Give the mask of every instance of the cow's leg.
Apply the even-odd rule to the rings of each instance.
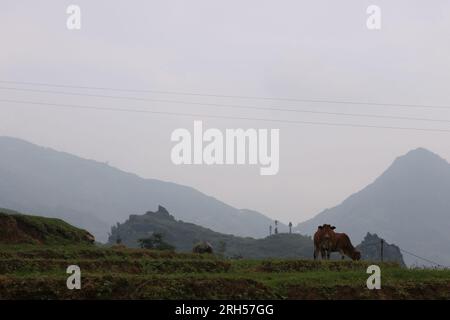
[[[321,251],[321,255],[322,259],[326,259],[326,249],[323,249],[322,247]]]
[[[327,260],[330,260],[330,256],[331,250],[327,250]]]
[[[340,252],[341,256],[341,260],[344,260],[345,259],[345,255],[343,251],[341,250]]]
[[[315,246],[314,251],[314,260],[317,260],[319,252],[319,248]]]

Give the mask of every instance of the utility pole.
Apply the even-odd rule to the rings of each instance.
[[[292,232],[292,222],[289,222],[289,234],[293,233]]]
[[[384,258],[384,241],[385,240],[381,239],[381,262],[383,262]]]
[[[273,235],[272,234],[272,225],[270,225],[269,228],[269,236]]]

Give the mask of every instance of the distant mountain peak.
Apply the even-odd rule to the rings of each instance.
[[[417,153],[417,154],[419,153],[433,155],[437,155],[437,154],[423,147],[418,147],[418,148],[410,150],[407,154],[413,154]]]
[[[167,209],[164,207],[160,205],[158,205],[158,210],[154,212],[152,211],[147,211],[146,214],[151,216],[163,219],[166,219],[175,221],[175,217],[169,213]]]
[[[404,155],[397,158],[394,162],[405,161],[409,161],[409,162],[413,161],[424,164],[430,162],[430,161],[441,162],[447,164],[448,164],[448,162],[437,154],[429,150],[422,147],[419,147],[408,152]]]
[[[313,218],[299,224],[295,230],[305,234],[311,234],[318,224],[329,223],[334,224],[358,241],[364,238],[364,230],[377,234],[385,239],[426,258],[433,259],[442,263],[450,263],[450,249],[447,244],[450,238],[447,231],[450,224],[450,164],[440,156],[424,148],[417,148],[395,159],[389,168],[371,184],[350,196],[337,206],[320,213]],[[415,258],[408,256],[404,258],[408,264],[417,263],[423,264],[423,261],[416,262]],[[376,236],[369,233],[369,238]]]
[[[158,205],[158,211],[156,212],[160,213],[164,213],[169,214],[168,210],[164,207],[160,205]]]
[[[446,177],[450,174],[450,165],[446,160],[437,154],[424,148],[418,148],[410,151],[394,160],[390,167],[382,174],[380,178],[402,179],[404,182],[409,181],[412,176],[420,177],[424,179],[435,179],[440,176],[439,180]]]

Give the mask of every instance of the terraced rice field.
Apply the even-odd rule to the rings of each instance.
[[[366,271],[371,262],[295,260],[230,260],[211,255],[185,254],[141,249],[113,248],[86,246],[21,246],[0,246],[0,299],[450,299],[450,270],[432,270],[406,269],[391,263],[374,263],[381,267],[382,277],[382,290],[367,290],[366,281],[369,276]],[[81,278],[82,286],[80,290],[68,290],[66,285],[67,277],[66,269],[70,265],[79,265],[82,274]]]

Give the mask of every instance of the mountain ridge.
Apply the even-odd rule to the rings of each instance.
[[[237,235],[260,237],[266,236],[271,219],[260,213],[251,217],[242,214],[242,209],[238,209],[188,186],[160,180],[143,178],[133,173],[126,172],[97,161],[84,159],[75,155],[36,145],[21,139],[0,136],[0,206],[34,214],[62,218],[75,225],[84,228],[89,228],[99,241],[106,241],[108,232],[112,225],[127,218],[131,212],[142,212],[159,204],[166,206],[177,218],[200,224],[218,231],[232,231]]]

